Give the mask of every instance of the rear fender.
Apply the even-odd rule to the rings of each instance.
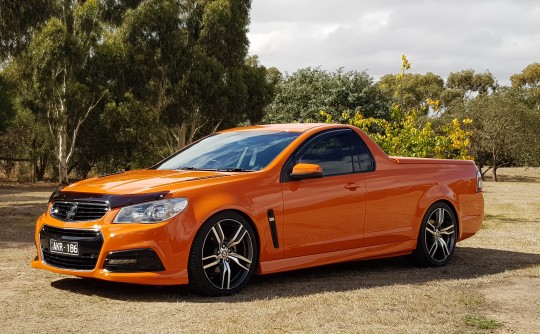
[[[415,235],[418,236],[419,231],[422,220],[430,206],[437,202],[442,201],[446,202],[453,208],[456,218],[458,222],[458,231],[460,234],[461,228],[461,210],[457,196],[450,188],[446,186],[441,184],[437,184],[432,187],[425,192],[421,198],[418,205],[416,217],[416,225],[413,226],[416,232]]]

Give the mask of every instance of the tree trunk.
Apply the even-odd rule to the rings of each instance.
[[[67,185],[69,183],[68,172],[67,141],[67,124],[61,124],[57,130],[57,146],[55,150],[57,159],[58,167],[58,177],[59,183]]]
[[[183,148],[186,146],[186,139],[187,131],[187,127],[185,122],[183,122],[180,127],[179,129],[178,138],[178,150],[182,149]]]
[[[36,170],[36,177],[38,181],[43,181],[46,169],[48,164],[48,159],[49,157],[45,152],[42,156],[37,159]]]
[[[496,182],[498,182],[497,171],[498,166],[494,165],[492,171],[495,183]]]

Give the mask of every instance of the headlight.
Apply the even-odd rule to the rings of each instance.
[[[187,206],[188,202],[187,198],[172,198],[161,200],[123,207],[119,212],[114,220],[114,223],[158,223],[172,218],[184,210]]]

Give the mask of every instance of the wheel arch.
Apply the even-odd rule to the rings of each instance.
[[[461,223],[460,214],[461,210],[458,196],[457,195],[452,186],[444,183],[435,183],[428,188],[421,197],[418,203],[417,219],[422,220],[430,207],[439,202],[446,203],[451,209],[457,221],[458,229],[458,237],[461,230]],[[420,224],[418,224],[416,233],[417,237],[420,229]]]
[[[438,203],[443,203],[449,206],[457,222],[457,236],[456,240],[459,240],[460,235],[461,231],[461,220],[456,207],[455,203],[449,199],[442,197],[444,198],[439,198],[435,199],[432,203],[425,207],[422,214],[421,219],[423,220],[425,216],[429,210],[432,206]],[[417,234],[417,238],[420,232],[420,228],[418,228]]]
[[[244,218],[248,223],[254,232],[257,244],[257,266],[260,261],[261,243],[260,233],[252,217],[245,212],[241,210],[234,208],[226,208],[215,212],[208,216],[199,226],[196,232],[197,233],[204,225],[208,221],[216,215],[230,212],[238,214]]]

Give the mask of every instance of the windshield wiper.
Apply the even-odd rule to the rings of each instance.
[[[179,170],[188,170],[205,171],[216,171],[216,169],[212,169],[198,168],[190,166],[183,166],[185,167],[180,167],[176,169]]]
[[[217,171],[224,172],[251,172],[254,170],[249,170],[241,168],[219,168],[221,169],[217,169]]]
[[[185,166],[177,168],[179,170],[197,170],[197,168],[188,166]]]

